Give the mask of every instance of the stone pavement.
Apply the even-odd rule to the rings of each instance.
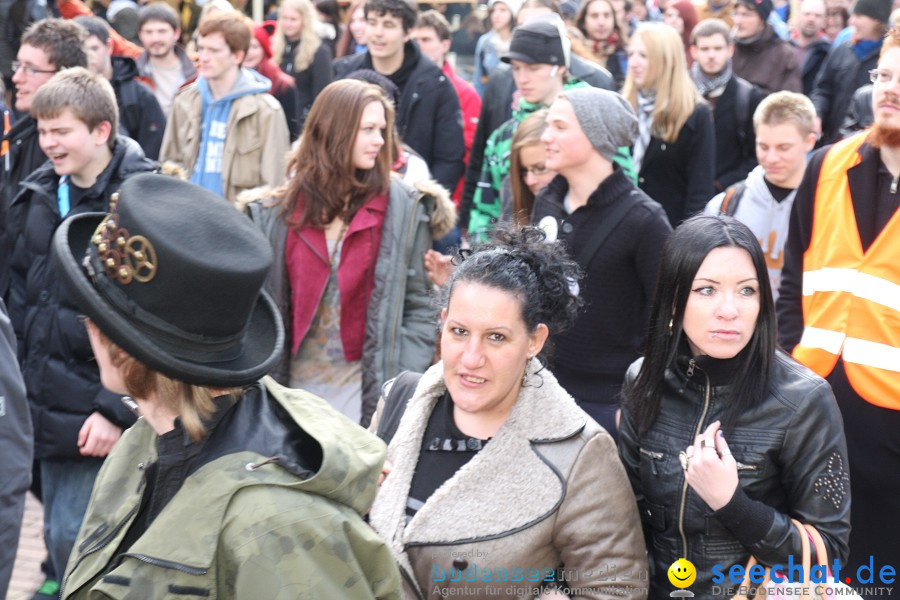
[[[46,555],[46,551],[43,540],[43,519],[42,506],[34,496],[29,493],[26,500],[26,506],[17,554],[11,581],[6,600],[29,600],[43,581],[40,566]]]

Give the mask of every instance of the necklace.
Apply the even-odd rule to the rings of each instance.
[[[339,233],[337,237],[334,241],[334,247],[330,250],[328,258],[329,260],[329,264],[333,264],[334,258],[341,243],[348,229],[349,225],[346,221],[342,219],[342,224]]]

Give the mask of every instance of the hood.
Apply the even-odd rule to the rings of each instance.
[[[212,432],[197,462],[205,464],[222,457],[227,461],[230,454],[251,452],[263,458],[246,466],[246,470],[259,470],[261,478],[273,470],[282,484],[324,497],[351,508],[362,516],[368,511],[373,501],[386,450],[383,442],[336,412],[327,402],[305,391],[285,388],[268,377],[263,382],[245,391],[242,399],[231,408]],[[293,477],[284,478],[285,471]]]
[[[519,123],[530,114],[547,106],[539,104],[528,102],[520,97],[517,89],[514,96],[512,115]],[[577,79],[571,79],[563,85],[563,91],[567,91],[573,89],[591,87],[589,84]]]
[[[132,58],[125,56],[112,56],[111,59],[113,75],[112,82],[124,82],[133,79],[139,75],[137,64]]]
[[[271,87],[271,81],[256,71],[248,69],[241,68],[237,78],[231,89],[225,95],[220,98],[213,100],[207,80],[201,76],[197,78],[197,87],[201,94],[205,104],[216,102],[229,102],[241,97],[252,94],[268,92]]]
[[[430,196],[434,199],[434,209],[431,216],[431,227],[432,235],[435,240],[441,239],[450,233],[456,224],[457,220],[457,215],[455,207],[450,195],[444,187],[434,180],[427,180],[418,182],[414,185],[415,189],[418,193]]]

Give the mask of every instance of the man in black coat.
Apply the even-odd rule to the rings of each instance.
[[[69,21],[58,19],[45,19],[31,25],[21,39],[12,80],[15,86],[14,107],[20,116],[2,140],[10,145],[0,164],[0,297],[5,294],[8,286],[9,242],[6,236],[6,216],[9,205],[18,192],[20,183],[48,158],[39,147],[36,121],[29,114],[33,96],[57,71],[74,66],[87,66],[88,62],[84,41],[86,36],[83,28]]]
[[[421,54],[417,44],[409,38],[417,20],[417,8],[405,0],[369,0],[365,3],[367,52],[342,58],[335,62],[335,78],[340,79],[359,69],[371,69],[389,78],[400,89],[400,98],[396,110],[396,126],[401,139],[420,155],[428,165],[433,178],[449,191],[454,190],[464,170],[463,158],[465,149],[460,104],[453,85],[437,66]]]
[[[87,29],[88,35],[85,45],[89,53],[89,68],[107,78],[113,85],[119,111],[119,134],[130,137],[138,142],[147,157],[154,160],[158,160],[166,123],[165,115],[152,91],[143,83],[137,79],[138,71],[135,61],[129,57],[112,55],[112,43],[109,26],[103,19],[91,16],[76,17],[75,22]]]
[[[851,21],[855,31],[853,39],[831,49],[821,69],[810,97],[816,108],[821,124],[822,144],[828,144],[837,141],[852,98],[856,90],[870,83],[869,72],[877,66],[883,38],[889,20],[891,4],[884,0],[858,0],[854,6]]]
[[[804,0],[800,5],[798,24],[793,40],[796,45],[796,51],[802,63],[803,93],[808,96],[812,93],[818,75],[830,49],[831,43],[824,33],[826,21],[826,7],[823,0]]]
[[[743,180],[756,165],[755,135],[752,118],[756,108],[765,95],[755,86],[732,73],[731,63],[734,47],[727,24],[718,19],[705,19],[692,30],[690,52],[694,61],[691,67],[691,75],[699,91],[713,108],[716,142],[716,172],[715,181],[716,191],[720,192],[735,182]]]

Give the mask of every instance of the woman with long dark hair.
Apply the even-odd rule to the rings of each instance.
[[[623,33],[621,25],[616,19],[616,12],[611,0],[588,0],[581,5],[576,17],[575,23],[578,29],[583,34],[590,53],[589,58],[607,69],[613,77],[617,87],[620,88],[624,82],[627,65],[627,59],[625,49],[626,39]]]
[[[638,502],[651,563],[651,597],[665,597],[672,589],[665,572],[679,557],[691,561],[698,572],[692,590],[703,597],[712,594],[713,565],[745,564],[752,555],[765,565],[786,564],[790,555],[799,564],[802,538],[790,520],[794,518],[815,527],[825,540],[829,559],[844,561],[848,550],[850,493],[845,439],[836,402],[827,383],[776,347],[776,319],[764,255],[754,234],[744,225],[729,217],[697,216],[677,228],[665,245],[645,355],[631,366],[626,381],[619,436],[620,453]]]
[[[434,313],[428,294],[430,286],[424,267],[424,253],[454,225],[454,207],[445,191],[442,195],[421,193],[392,176],[394,109],[379,87],[356,80],[341,80],[328,86],[313,105],[298,146],[288,161],[289,178],[267,203],[251,205],[251,215],[269,237],[277,261],[267,287],[281,309],[287,335],[286,350],[272,375],[281,382],[319,394],[351,419],[367,423],[374,410],[381,384],[404,369],[423,371],[431,362],[434,343]]]

